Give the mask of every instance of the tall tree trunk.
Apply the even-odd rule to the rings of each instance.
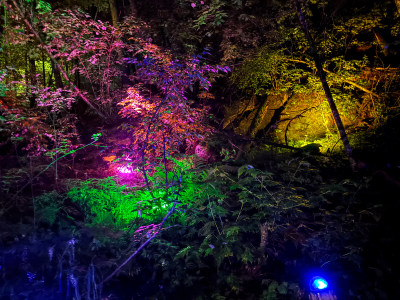
[[[27,51],[25,54],[25,80],[26,92],[28,95],[29,91],[30,77],[29,73],[30,75],[29,64],[29,59]]]
[[[389,50],[388,46],[389,46],[386,40],[383,36],[378,30],[374,29],[373,31],[377,42],[381,49],[384,55],[387,56],[389,54]]]
[[[36,68],[36,64],[35,59],[31,58],[28,59],[29,63],[29,69],[30,85],[36,87],[37,85],[37,79],[36,75],[37,71]],[[29,95],[30,107],[31,108],[35,107],[36,103],[36,98],[34,94]]]
[[[298,0],[293,0],[297,13],[301,27],[305,34],[309,44],[310,48],[317,70],[322,85],[333,116],[337,127],[348,158],[353,171],[356,170],[356,164],[348,138],[343,124],[338,111],[328,84],[326,79],[326,75],[323,69],[321,61],[316,48],[315,43],[309,31],[304,14],[303,13],[300,4]]]
[[[64,87],[62,80],[62,77],[60,72],[53,61],[51,61],[52,70],[54,75],[55,83],[56,88],[63,89]]]
[[[118,25],[118,15],[115,0],[109,0],[109,6],[112,19],[112,23],[114,27],[117,27]]]
[[[6,28],[7,24],[7,10],[5,6],[2,6],[2,9],[4,9],[3,18],[0,18],[0,35],[2,34],[4,29]]]
[[[78,70],[76,70],[75,73],[75,83],[78,88],[81,88],[80,75]]]
[[[29,58],[29,64],[30,80],[30,84],[34,86],[37,84],[37,78],[36,76],[37,72],[36,67],[36,63],[35,59],[31,58]]]
[[[400,0],[394,0],[395,3],[399,14],[400,14]]]
[[[46,87],[46,78],[45,63],[45,57],[43,49],[41,52],[42,56],[42,74],[43,86]]]

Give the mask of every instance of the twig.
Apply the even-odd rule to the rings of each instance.
[[[219,234],[219,235],[223,235],[222,234],[219,229],[219,228],[215,219],[215,216],[214,216],[210,200],[209,201],[209,197],[208,199],[210,206],[210,211],[215,225]]]
[[[235,221],[236,224],[240,216],[243,209],[244,203],[244,201],[240,202],[242,203],[241,206],[239,213]]]
[[[168,188],[168,175],[167,166],[166,157],[165,136],[164,131],[163,133],[163,158],[164,162],[165,178],[165,186],[167,190]]]
[[[170,209],[163,219],[161,223],[158,224],[158,230],[153,233],[136,251],[132,254],[119,266],[108,276],[100,283],[101,285],[109,280],[115,275],[132,259],[148,244],[156,237],[161,230],[163,225],[171,214],[175,211],[176,205],[178,204],[178,200],[180,191],[181,183],[182,178],[180,178],[180,183],[178,189],[176,193],[176,197],[175,201]]]
[[[144,139],[144,144],[141,150],[142,160],[142,173],[143,173],[147,188],[150,192],[150,185],[148,180],[147,173],[145,167],[145,150],[147,146],[149,138],[150,131],[154,121],[160,109],[164,103],[168,96],[167,97],[168,90],[167,90],[165,95],[157,107],[150,120],[146,134],[145,141]]]
[[[30,179],[24,186],[17,191],[11,199],[10,201],[11,201],[21,192],[29,185],[38,177],[50,168],[53,164],[57,162],[61,159],[80,150],[92,145],[96,142],[97,142],[97,139],[90,143],[83,146],[74,150],[72,150],[62,156],[53,161],[48,165],[47,165],[45,169],[44,169],[39,173],[35,176]]]

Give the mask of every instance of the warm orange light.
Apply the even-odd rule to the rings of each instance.
[[[116,156],[114,155],[110,156],[104,157],[102,158],[104,161],[111,162],[116,159]]]
[[[120,112],[123,116],[125,112],[128,111],[132,112],[133,111],[139,114],[145,111],[149,111],[153,110],[156,106],[156,104],[152,103],[151,103],[142,96],[137,89],[133,88],[129,88],[128,91],[128,95],[124,100],[119,103],[119,105],[123,106],[123,107]]]

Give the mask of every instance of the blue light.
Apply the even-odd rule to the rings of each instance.
[[[312,278],[310,282],[310,289],[313,291],[323,290],[327,288],[328,286],[328,282],[323,278],[319,276],[316,276]]]

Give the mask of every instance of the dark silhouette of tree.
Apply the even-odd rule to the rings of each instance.
[[[301,27],[306,36],[307,40],[309,44],[311,53],[315,63],[320,80],[322,85],[333,116],[341,138],[346,153],[350,163],[351,168],[354,170],[356,169],[356,164],[355,160],[353,156],[352,149],[349,142],[346,131],[337,108],[330,89],[326,79],[326,74],[324,70],[322,65],[321,58],[319,57],[315,43],[309,31],[307,23],[304,15],[302,11],[301,6],[298,0],[293,0],[294,5],[296,10]]]

